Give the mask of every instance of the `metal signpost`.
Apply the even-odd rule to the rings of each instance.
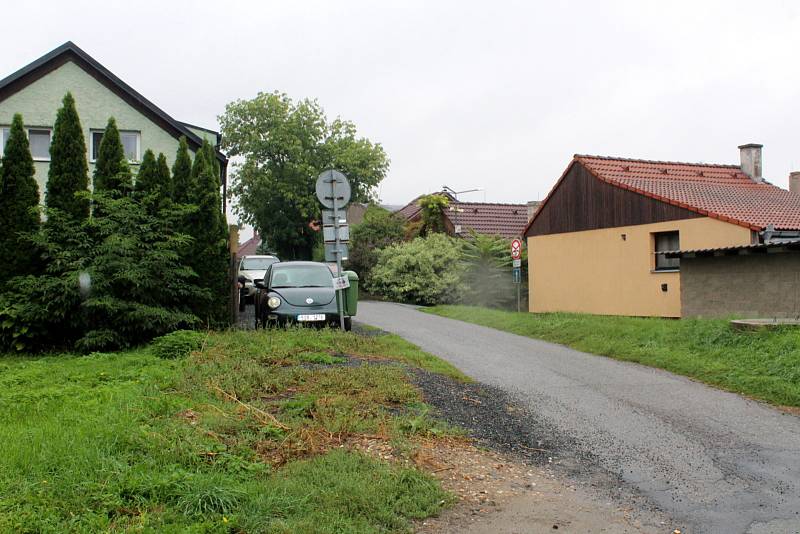
[[[349,241],[349,229],[346,223],[346,214],[343,210],[351,198],[351,190],[350,185],[345,175],[338,171],[330,169],[322,172],[316,182],[316,194],[322,205],[331,210],[323,210],[323,231],[325,246],[326,261],[336,260],[337,270],[337,277],[334,281],[334,286],[337,291],[337,306],[340,318],[340,326],[344,331],[344,289],[349,286],[349,282],[342,272],[342,260],[347,259],[347,248],[343,243]]]
[[[522,243],[520,239],[516,238],[511,243],[512,269],[513,282],[517,287],[517,312],[521,312],[520,305],[521,297],[520,293],[521,281],[521,249]]]

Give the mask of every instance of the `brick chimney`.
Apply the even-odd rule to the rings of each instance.
[[[790,172],[789,179],[789,189],[791,192],[800,194],[800,171],[794,171]]]
[[[527,219],[529,223],[541,204],[541,201],[529,201],[526,203],[527,209]]]
[[[754,181],[758,183],[763,182],[762,171],[762,149],[763,145],[751,143],[739,146],[740,152],[741,170],[746,174]]]

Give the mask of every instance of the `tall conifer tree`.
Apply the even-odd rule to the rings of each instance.
[[[20,239],[20,232],[34,232],[40,224],[40,215],[33,209],[39,204],[39,189],[34,176],[35,170],[21,114],[14,114],[8,140],[6,144],[0,170],[0,258],[0,285],[4,285],[13,276],[31,274],[37,271],[36,250]]]
[[[158,193],[160,188],[158,172],[158,166],[155,155],[151,149],[147,149],[144,154],[141,162],[134,187],[137,197],[142,197],[156,193]]]
[[[85,197],[75,196],[77,192],[87,191],[89,182],[85,139],[73,96],[69,92],[63,97],[62,106],[57,113],[50,150],[51,157],[49,166],[46,196],[47,207],[60,210],[63,215],[78,221],[88,218],[89,213],[89,200]]]
[[[177,203],[185,204],[189,202],[189,193],[192,188],[192,162],[189,154],[187,141],[185,137],[181,137],[179,147],[176,154],[176,159],[172,169],[173,200]]]
[[[198,209],[192,216],[188,230],[195,239],[193,255],[190,259],[191,265],[199,277],[200,284],[210,291],[211,300],[207,308],[196,312],[200,317],[210,322],[219,322],[224,320],[228,295],[228,273],[229,255],[227,243],[227,226],[225,217],[221,210],[221,203],[218,168],[215,158],[209,161],[209,154],[213,158],[214,151],[210,144],[204,140],[203,145],[196,155],[193,169],[194,183],[189,195],[189,202]]]
[[[113,197],[125,196],[132,189],[132,181],[130,171],[115,119],[111,117],[102,137],[95,165],[94,178],[94,190],[100,192],[107,192]]]
[[[173,187],[171,174],[166,157],[163,153],[159,153],[157,159],[157,170],[158,180],[162,188],[162,193],[166,199],[171,199],[173,194]]]

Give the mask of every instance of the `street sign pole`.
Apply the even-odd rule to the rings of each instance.
[[[340,223],[339,219],[337,198],[336,183],[336,179],[331,179],[331,188],[332,206],[334,217],[335,247],[335,252],[337,268],[337,277],[342,277],[342,253],[339,232]],[[337,289],[337,308],[339,313],[341,330],[345,330],[344,311],[344,291],[341,289]]]
[[[325,244],[326,261],[330,261],[329,256],[336,262],[337,278],[334,284],[337,292],[337,309],[339,313],[341,330],[345,330],[344,305],[344,287],[347,287],[347,279],[342,277],[342,263],[344,259],[345,252],[340,233],[342,227],[339,212],[349,203],[351,196],[351,188],[346,176],[340,172],[333,169],[329,169],[322,172],[317,179],[315,186],[316,195],[322,205],[332,211],[322,210],[323,228],[323,240]],[[329,247],[330,242],[326,236],[326,230],[325,225],[327,217],[332,217],[334,234],[333,239],[333,251]],[[349,242],[349,234],[343,238],[345,242]]]
[[[522,242],[520,238],[516,238],[511,242],[512,273],[513,281],[516,285],[517,301],[517,312],[521,312],[521,252]]]

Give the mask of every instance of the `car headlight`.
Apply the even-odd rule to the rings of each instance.
[[[281,301],[280,298],[276,297],[270,297],[267,301],[268,306],[273,309],[277,308],[281,305]]]

